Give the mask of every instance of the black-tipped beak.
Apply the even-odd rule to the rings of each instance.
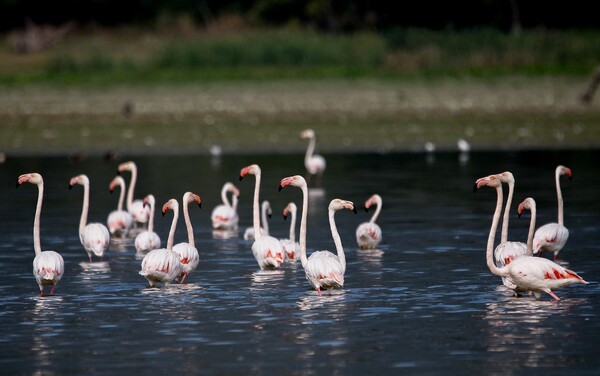
[[[117,175],[121,176],[119,175],[121,175],[121,171],[117,170]]]
[[[357,213],[357,212],[356,208],[353,208],[352,210],[356,215]]]
[[[112,188],[111,190],[110,188],[109,191],[112,195],[113,191]]]
[[[521,218],[522,214],[523,213],[518,212],[518,218]]]
[[[369,210],[369,208],[365,206],[364,209],[365,212],[368,212]]]
[[[16,187],[17,189],[20,185],[18,181],[16,183]]]
[[[269,220],[272,216],[272,214],[268,214],[268,215]]]
[[[198,202],[198,207],[201,208],[202,206],[202,202],[200,202],[199,204]]]
[[[284,222],[285,221],[287,220],[287,216],[285,215],[283,215]]]
[[[239,181],[242,181],[244,177],[241,175],[239,177]]]
[[[572,175],[570,176],[568,176],[569,181],[572,181]]]
[[[165,211],[162,211],[162,217],[164,217],[166,213]]]
[[[282,192],[281,191],[284,187],[281,185],[279,185],[278,190],[278,192]]]
[[[478,189],[477,185],[475,182],[473,189],[473,193],[476,193]]]
[[[70,184],[69,185],[69,190],[71,190],[73,186]]]

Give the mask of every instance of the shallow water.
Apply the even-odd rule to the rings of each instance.
[[[600,364],[599,284],[600,258],[597,248],[600,233],[597,164],[600,152],[555,152],[443,154],[328,155],[322,194],[312,194],[309,211],[308,250],[333,249],[326,211],[329,200],[336,197],[354,201],[359,208],[372,193],[380,193],[384,202],[379,221],[384,239],[378,251],[358,251],[353,234],[358,224],[369,219],[370,213],[337,212],[336,218],[348,259],[345,288],[319,296],[309,287],[300,264],[286,264],[279,272],[259,273],[248,243],[240,237],[251,218],[252,176],[238,182],[239,169],[254,162],[263,168],[262,198],[270,200],[275,213],[270,220],[271,234],[286,237],[290,225],[280,215],[288,200],[301,204],[301,191],[291,187],[277,193],[280,178],[304,172],[301,155],[226,156],[218,160],[203,156],[159,157],[135,157],[139,171],[137,198],[151,191],[157,198],[157,206],[190,190],[202,196],[203,208],[189,207],[201,262],[184,284],[151,289],[138,273],[141,264],[130,239],[113,243],[104,262],[88,263],[77,233],[83,190],[67,188],[69,178],[83,172],[90,176],[92,201],[89,220],[105,222],[107,214],[116,207],[117,195],[107,192],[117,164],[93,157],[77,163],[64,158],[12,158],[0,167],[1,229],[0,240],[0,341],[2,374],[103,374],[145,372],[150,368],[163,373],[257,374],[311,374],[440,373],[522,374],[533,368],[560,374],[595,374]],[[514,298],[486,268],[484,252],[496,195],[489,187],[472,194],[474,179],[506,170],[513,171],[517,181],[513,210],[527,195],[536,198],[539,224],[556,220],[556,202],[553,175],[556,164],[565,164],[573,170],[573,181],[562,180],[569,240],[558,261],[579,273],[591,284],[571,286],[555,291],[562,301],[554,303],[547,294],[537,301],[529,297]],[[41,223],[42,247],[59,251],[65,259],[65,274],[53,297],[39,297],[31,265],[33,254],[31,230],[37,191],[31,184],[13,188],[19,174],[34,171],[42,173],[47,186]],[[229,179],[240,188],[240,234],[230,239],[215,238],[209,228],[211,209],[220,202],[220,187]],[[520,219],[512,214],[509,239],[525,241],[530,215]],[[156,215],[157,231],[165,243],[171,216]],[[185,240],[184,224],[180,221],[175,242]]]

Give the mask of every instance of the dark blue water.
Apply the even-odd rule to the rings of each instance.
[[[153,192],[159,205],[190,190],[202,196],[203,208],[190,207],[201,262],[184,284],[148,290],[146,280],[138,274],[140,263],[131,240],[112,244],[104,263],[89,263],[77,236],[82,190],[68,190],[68,178],[84,172],[90,177],[92,198],[90,220],[104,222],[119,198],[107,192],[118,163],[92,157],[76,163],[66,158],[17,158],[0,165],[0,355],[0,374],[41,374],[56,375],[157,373],[164,374],[400,374],[524,374],[530,372],[557,374],[596,374],[600,363],[600,288],[597,282],[600,275],[600,212],[598,163],[600,152],[471,153],[467,161],[454,154],[327,155],[328,167],[323,181],[324,195],[314,197],[309,209],[308,250],[334,249],[325,213],[329,200],[338,196],[361,205],[373,193],[380,193],[384,202],[379,222],[384,238],[378,252],[358,251],[353,234],[358,224],[369,219],[371,214],[339,212],[336,217],[348,260],[345,289],[318,296],[308,285],[301,266],[285,264],[281,273],[260,273],[250,250],[251,243],[240,238],[215,239],[210,228],[210,210],[219,203],[220,186],[229,179],[240,187],[240,233],[250,224],[253,177],[237,181],[240,168],[255,162],[263,169],[262,198],[270,200],[275,213],[270,221],[271,233],[278,237],[287,236],[289,224],[279,215],[289,200],[301,203],[300,191],[291,187],[277,193],[280,178],[304,172],[301,155],[225,156],[218,160],[203,156],[135,157],[139,170],[137,198]],[[557,220],[553,168],[562,163],[573,170],[573,182],[563,181],[566,224],[572,235],[559,257],[560,263],[576,271],[591,284],[570,286],[555,292],[563,300],[514,298],[486,268],[484,252],[496,196],[492,188],[471,193],[476,178],[510,169],[516,177],[515,206],[527,196],[536,198],[539,224]],[[15,190],[18,174],[37,171],[45,177],[46,193],[41,223],[42,247],[60,252],[65,260],[65,274],[54,297],[38,297],[38,288],[32,273],[32,227],[37,189],[28,183]],[[508,239],[525,241],[530,216],[518,220],[514,213]],[[157,231],[165,242],[171,217],[157,215]],[[185,241],[185,228],[180,220],[175,242]]]

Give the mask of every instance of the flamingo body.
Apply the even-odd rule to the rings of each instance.
[[[133,221],[130,213],[122,209],[125,197],[125,184],[124,179],[120,176],[116,176],[109,185],[109,191],[112,193],[117,185],[121,188],[117,209],[109,213],[107,220],[108,229],[111,234],[117,237],[125,237],[132,225]]]
[[[270,269],[279,267],[285,258],[281,244],[278,239],[267,235],[263,235],[254,241],[251,248],[254,256],[258,264],[261,269]]]
[[[147,254],[142,261],[140,275],[144,276],[148,281],[151,287],[155,286],[157,282],[164,282],[166,285],[170,283],[181,274],[182,267],[178,255],[172,250],[164,248],[154,249]]]
[[[90,223],[85,226],[80,233],[80,240],[91,261],[92,259],[92,254],[102,259],[104,256],[105,252],[108,248],[110,240],[110,234],[107,228],[103,224],[97,223]]]
[[[143,231],[136,235],[134,242],[135,248],[138,253],[146,253],[155,249],[159,249],[161,245],[161,241],[159,235],[153,231],[154,222],[155,204],[155,198],[151,193],[144,198],[143,203],[144,206],[148,206],[149,210],[148,209],[149,214],[147,230]]]
[[[309,281],[310,285],[318,291],[320,296],[320,290],[327,290],[333,288],[341,288],[344,284],[344,275],[345,271],[340,262],[338,257],[329,251],[316,251],[308,257],[306,265],[304,266],[306,278]]]
[[[228,182],[222,187],[221,195],[223,203],[214,208],[211,214],[211,220],[213,229],[218,230],[225,230],[225,231],[238,229],[239,217],[237,211],[237,204],[239,195],[239,191],[233,183]],[[233,204],[230,203],[227,197],[227,192],[232,192],[232,200]]]
[[[497,267],[502,267],[507,265],[515,259],[528,254],[527,248],[525,243],[512,241],[508,241],[499,244],[494,251],[494,256],[496,263]],[[502,277],[503,284],[507,287],[515,290],[517,287],[512,281],[504,277]]]
[[[189,215],[188,204],[194,202],[201,208],[201,200],[199,196],[191,192],[186,192],[183,197],[183,205],[184,217],[188,234],[188,242],[179,243],[173,247],[173,251],[178,255],[181,265],[180,283],[183,283],[188,274],[195,270],[199,263],[199,253],[195,245],[193,229]]]
[[[365,210],[368,210],[371,206],[376,205],[377,207],[375,212],[369,222],[365,222],[359,225],[356,230],[356,240],[359,248],[363,250],[370,249],[376,249],[382,239],[382,232],[380,226],[375,223],[380,213],[382,206],[382,198],[377,194],[373,194],[365,203]]]

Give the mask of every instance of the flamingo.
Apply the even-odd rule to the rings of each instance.
[[[125,196],[125,184],[124,179],[120,176],[116,176],[109,185],[109,189],[112,194],[116,186],[121,187],[117,209],[110,212],[107,221],[108,228],[110,233],[117,237],[122,237],[126,236],[132,224],[132,218],[129,212],[123,210],[123,204]]]
[[[199,254],[195,245],[193,229],[189,216],[188,208],[188,204],[194,202],[201,208],[201,204],[202,202],[199,196],[191,192],[186,192],[183,197],[183,209],[184,217],[188,234],[188,242],[179,243],[173,247],[173,251],[178,254],[182,267],[181,273],[180,275],[181,279],[180,283],[183,283],[188,274],[195,270],[199,262]]]
[[[149,207],[149,217],[147,230],[140,232],[136,237],[134,243],[137,253],[146,253],[155,249],[160,248],[161,242],[159,235],[153,231],[154,224],[155,202],[155,198],[151,193],[145,197],[143,201],[143,205]]]
[[[127,209],[133,219],[135,227],[139,224],[147,224],[149,217],[149,213],[148,209],[144,207],[142,200],[135,200],[133,199],[135,187],[137,179],[137,167],[134,161],[130,161],[122,163],[118,166],[118,172],[119,176],[123,171],[131,171],[131,179],[127,195]]]
[[[556,167],[555,174],[555,180],[558,203],[558,223],[549,223],[542,226],[536,230],[533,241],[533,253],[536,254],[541,251],[553,252],[554,256],[554,261],[556,261],[559,251],[563,248],[567,241],[569,236],[569,230],[564,226],[563,211],[563,199],[560,184],[560,175],[567,175],[570,181],[572,178],[571,170],[567,167],[560,165]]]
[[[40,240],[40,219],[43,197],[44,184],[42,176],[37,173],[27,173],[19,176],[16,186],[17,188],[22,184],[26,182],[37,185],[38,189],[38,196],[33,228],[33,240],[34,250],[36,255],[33,261],[33,274],[36,280],[40,290],[40,295],[44,297],[44,285],[52,285],[50,295],[54,295],[56,286],[61,279],[64,273],[64,261],[61,255],[54,251],[42,251]]]
[[[237,213],[237,208],[238,198],[240,193],[237,187],[232,182],[226,182],[223,186],[221,192],[221,196],[223,203],[214,208],[211,214],[211,218],[213,229],[218,230],[234,230],[238,228],[239,217]],[[230,204],[227,195],[230,191],[232,194],[232,204]]]
[[[588,284],[587,282],[573,271],[564,268],[554,262],[544,258],[529,256],[522,256],[511,261],[509,264],[502,267],[497,267],[493,261],[493,245],[502,207],[503,196],[501,182],[497,175],[491,175],[484,178],[478,179],[474,188],[478,189],[485,186],[496,188],[497,194],[497,202],[488,239],[486,253],[486,262],[489,269],[494,275],[507,278],[516,286],[516,291],[530,291],[539,299],[542,293],[547,293],[556,300],[561,300],[553,292],[552,290],[576,283]],[[535,208],[532,211],[532,221],[534,220]],[[530,226],[529,239],[533,227]]]
[[[110,240],[110,233],[104,224],[98,223],[87,223],[87,220],[89,208],[89,179],[85,174],[81,174],[70,179],[69,188],[70,189],[77,184],[82,185],[84,189],[83,204],[79,227],[79,234],[80,240],[89,257],[91,263],[93,254],[102,260],[108,248]]]
[[[158,281],[169,284],[182,273],[182,266],[178,254],[173,251],[174,234],[176,229],[179,212],[179,204],[175,199],[171,199],[163,205],[162,210],[163,217],[169,208],[174,213],[170,229],[166,248],[154,249],[147,254],[142,261],[139,274],[143,276],[148,280],[150,287],[154,287]]]
[[[326,162],[323,156],[317,154],[313,154],[315,149],[316,137],[315,132],[311,129],[307,129],[302,131],[300,135],[301,139],[309,139],[309,143],[306,151],[304,163],[307,171],[307,180],[310,180],[310,175],[317,175],[318,180],[316,185],[320,186],[321,178],[324,171],[326,167]]]
[[[335,223],[334,216],[335,212],[342,209],[347,209],[357,213],[352,202],[339,199],[332,200],[328,208],[329,221],[331,230],[337,252],[337,256],[328,251],[317,251],[313,253],[307,259],[306,250],[306,241],[308,198],[308,192],[306,180],[299,175],[282,178],[279,189],[280,190],[289,185],[298,187],[302,190],[303,196],[303,204],[300,231],[300,257],[302,265],[305,271],[306,277],[311,286],[315,288],[319,296],[322,296],[321,289],[330,289],[334,287],[343,287],[344,283],[344,276],[346,268],[346,260],[340,237]]]
[[[260,231],[262,235],[269,235],[269,231],[268,218],[270,218],[272,214],[272,209],[269,201],[264,200],[261,205],[261,220],[262,226],[260,227]],[[246,228],[243,236],[244,240],[255,240],[254,226]]]
[[[294,202],[290,202],[284,209],[283,213],[284,221],[291,213],[291,218],[289,234],[289,238],[280,240],[281,244],[286,256],[286,260],[294,262],[297,261],[300,250],[300,245],[295,239],[295,230],[297,211],[297,207]]]
[[[356,240],[360,249],[364,250],[371,249],[376,249],[382,238],[381,228],[375,223],[380,213],[382,206],[382,200],[381,196],[377,194],[373,194],[365,203],[365,212],[373,205],[376,205],[377,207],[369,222],[365,222],[359,225],[356,230]]]
[[[264,234],[260,231],[259,214],[259,196],[261,177],[261,170],[258,165],[254,164],[242,169],[240,173],[240,181],[248,174],[255,175],[255,187],[253,201],[253,222],[255,238],[251,248],[254,256],[261,269],[261,270],[279,267],[284,259],[284,253],[281,244],[277,238]]]

